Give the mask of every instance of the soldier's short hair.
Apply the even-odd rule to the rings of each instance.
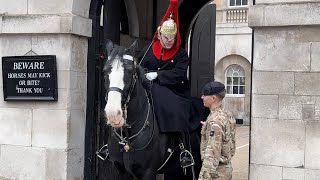
[[[226,94],[226,90],[224,89],[225,90],[215,95],[220,99],[223,100]]]

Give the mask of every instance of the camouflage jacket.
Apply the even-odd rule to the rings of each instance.
[[[211,174],[212,177],[218,177],[219,175],[217,169],[219,165],[231,165],[231,159],[235,152],[235,124],[236,126],[235,120],[231,113],[225,111],[218,107],[210,112],[205,125],[203,127],[201,133],[201,157],[203,161],[203,165],[201,171],[205,171]]]

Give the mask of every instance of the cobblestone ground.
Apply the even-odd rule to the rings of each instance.
[[[233,172],[233,180],[248,180],[248,176],[249,156],[249,126],[240,126],[238,125],[236,129],[236,147],[237,147],[235,156],[232,158]]]

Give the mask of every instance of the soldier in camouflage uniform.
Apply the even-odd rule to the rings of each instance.
[[[210,109],[210,113],[207,118],[206,122],[201,122],[203,126],[201,132],[201,157],[203,161],[202,167],[199,176],[199,180],[228,180],[232,179],[232,170],[231,159],[235,153],[235,120],[231,113],[226,111],[222,109],[221,104],[223,99],[225,95],[225,87],[221,82],[214,81],[205,85],[202,91],[202,97],[204,105]]]

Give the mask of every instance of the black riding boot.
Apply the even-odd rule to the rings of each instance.
[[[193,157],[191,153],[191,147],[189,138],[189,133],[181,132],[180,135],[181,139],[179,145],[181,151],[180,156],[180,164],[183,169],[187,167],[193,166],[194,165],[194,161]]]

